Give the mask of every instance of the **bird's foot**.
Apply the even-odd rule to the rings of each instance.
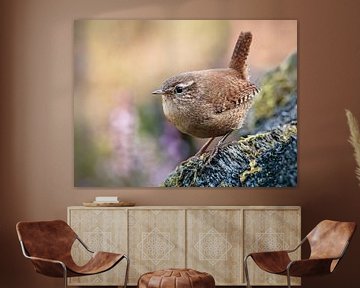
[[[210,138],[200,149],[194,156],[195,157],[199,157],[206,152],[207,149],[212,142],[216,137],[212,137],[214,138]]]
[[[203,168],[210,164],[213,158],[218,154],[220,147],[226,139],[233,131],[230,131],[221,138],[206,160],[203,166]]]
[[[203,166],[203,168],[209,165],[214,157],[216,156],[219,151],[219,147],[220,149],[219,145],[216,145],[216,146],[210,153]]]

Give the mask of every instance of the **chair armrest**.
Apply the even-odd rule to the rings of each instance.
[[[76,238],[87,251],[91,253],[96,253],[90,249],[79,237],[80,236],[76,235]]]
[[[252,255],[253,254],[259,253],[263,254],[267,253],[269,255],[276,253],[277,254],[281,254],[286,253],[286,254],[294,252],[299,248],[306,242],[307,238],[306,237],[301,240],[301,241],[295,248],[286,250],[270,251],[261,252],[257,252],[249,253],[245,258],[245,259]]]
[[[25,258],[30,259],[35,269],[38,273],[53,277],[66,277],[67,271],[66,265],[61,261],[52,259],[48,259],[39,257],[30,256],[27,252],[22,241],[20,241],[21,249],[22,247],[22,252]]]
[[[62,261],[50,259],[38,257],[28,256],[25,257],[33,261],[48,262],[48,263],[59,264],[64,267],[66,267],[64,263]]]
[[[66,277],[67,273],[67,269],[65,264],[61,261],[57,260],[42,258],[38,257],[26,256],[26,258],[30,259],[36,271],[37,272],[41,274],[53,277]]]
[[[307,238],[306,236],[305,238],[303,238],[299,244],[294,248],[289,250],[284,250],[289,253],[290,253],[294,252],[299,248],[306,242]]]
[[[280,250],[278,251],[271,251],[257,252],[253,252],[248,254],[247,256],[255,257],[260,255],[264,255],[265,257],[274,256],[284,255],[288,255],[288,251],[286,250]]]
[[[299,276],[297,277],[308,276],[317,275],[328,274],[332,272],[332,265],[333,261],[338,261],[339,258],[320,258],[316,259],[307,259],[291,261],[287,266],[287,270],[290,276]]]

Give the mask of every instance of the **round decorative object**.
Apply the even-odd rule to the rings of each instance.
[[[205,272],[201,272],[191,269],[165,269],[167,270],[162,270],[151,272],[146,273],[141,276],[138,281],[138,288],[188,288],[186,287],[195,288],[215,288],[215,281],[212,275]]]

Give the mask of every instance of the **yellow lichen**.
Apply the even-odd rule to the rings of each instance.
[[[255,160],[253,159],[254,160],[250,160],[249,164],[250,168],[250,170],[247,170],[243,172],[240,176],[240,179],[241,183],[245,182],[245,181],[247,178],[249,176],[262,171],[261,167],[257,166],[257,164]]]

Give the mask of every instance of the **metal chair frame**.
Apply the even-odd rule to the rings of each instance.
[[[248,288],[252,288],[252,286],[250,284],[248,269],[247,261],[248,259],[251,255],[251,253],[244,257],[244,269],[247,287]],[[291,288],[291,280],[290,269],[294,262],[299,260],[293,260],[295,261],[291,261],[287,266],[286,270],[287,274],[286,273],[287,279],[287,284],[288,288]],[[302,239],[302,240],[294,249],[286,250],[282,250],[288,253],[290,253],[294,252],[304,244],[307,240],[307,236]],[[344,255],[349,244],[349,242],[348,240],[340,256],[331,259],[333,260],[337,260],[341,259]],[[317,258],[320,259],[325,259],[323,258]]]
[[[62,261],[50,259],[36,257],[30,256],[27,252],[25,247],[23,241],[19,240],[24,257],[31,260],[35,260],[47,262],[61,265],[63,269],[64,287],[66,288],[68,287],[67,270],[68,270],[66,266]],[[126,269],[124,283],[123,288],[127,288],[128,277],[129,271],[130,260],[128,256],[127,255],[123,255],[123,256],[126,260]],[[93,254],[95,252],[89,249],[87,245],[79,238],[77,234],[76,235],[76,240],[78,240],[87,251]],[[119,261],[116,265],[120,263],[122,261]]]

